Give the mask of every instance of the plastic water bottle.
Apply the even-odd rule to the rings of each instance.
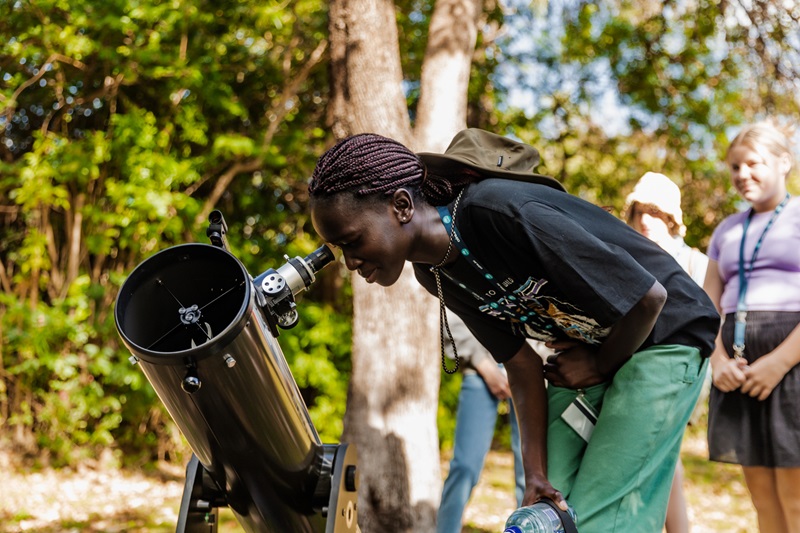
[[[507,520],[505,526],[504,533],[565,533],[566,529],[558,513],[547,503],[540,501],[532,505],[519,508],[512,513]],[[568,503],[568,508],[567,512],[577,527],[577,517],[573,508]]]

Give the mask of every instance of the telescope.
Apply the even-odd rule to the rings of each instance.
[[[358,482],[355,446],[344,444],[322,444],[277,340],[280,328],[292,328],[299,320],[295,296],[310,286],[319,270],[335,259],[331,250],[324,245],[305,257],[286,258],[286,264],[252,278],[239,260],[229,251],[226,238],[227,227],[221,212],[210,213],[207,234],[212,244],[194,243],[179,245],[160,251],[136,266],[121,287],[116,301],[115,321],[121,339],[131,353],[130,362],[139,366],[193,451],[187,467],[176,533],[217,532],[220,508],[229,506],[239,524],[248,532],[302,533],[358,532],[356,512]]]

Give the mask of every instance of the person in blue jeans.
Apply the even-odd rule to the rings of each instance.
[[[514,463],[516,505],[520,507],[524,493],[524,472],[521,455],[519,431],[511,397],[508,379],[502,366],[497,364],[490,354],[470,332],[464,323],[453,312],[447,312],[451,331],[456,344],[462,370],[462,380],[457,411],[453,454],[447,478],[444,483],[441,501],[437,517],[437,533],[461,533],[464,510],[478,481],[494,436],[499,403],[507,400],[510,409],[511,441]],[[451,347],[446,345],[447,356],[454,358]]]

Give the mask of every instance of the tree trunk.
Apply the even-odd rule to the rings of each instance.
[[[411,127],[402,87],[402,75],[394,4],[385,0],[333,0],[330,4],[331,87],[330,120],[335,137],[339,139],[357,133],[368,132],[386,135],[406,144],[411,140]]]
[[[354,301],[353,367],[345,420],[344,441],[356,443],[359,460],[360,480],[358,515],[362,531],[426,532],[435,530],[435,517],[440,497],[441,478],[436,420],[439,380],[435,322],[427,319],[436,302],[418,287],[410,268],[406,268],[400,280],[389,289],[370,287],[356,275],[352,276]]]
[[[358,512],[362,532],[383,531],[422,533],[435,531],[435,519],[442,489],[436,420],[440,371],[438,302],[417,285],[410,265],[395,285],[387,288],[369,286],[359,276],[352,277],[354,305],[353,332],[353,366],[342,441],[357,445],[360,480]],[[356,133],[371,132],[391,137],[416,150],[443,150],[454,134],[465,126],[469,62],[475,43],[475,0],[448,0],[438,2],[432,24],[437,36],[428,48],[423,84],[422,117],[418,113],[417,141],[412,137],[409,115],[401,85],[402,75],[394,3],[380,0],[333,0],[330,5],[331,63],[332,91],[329,117],[335,136],[339,139]]]
[[[420,98],[417,109],[416,135],[419,145],[419,150],[443,152],[455,134],[466,126],[467,94],[470,72],[478,31],[478,23],[482,14],[482,0],[438,0],[431,18],[428,41],[421,76]]]

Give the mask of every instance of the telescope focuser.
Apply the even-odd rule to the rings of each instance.
[[[254,284],[263,298],[258,302],[268,314],[273,335],[279,336],[274,324],[284,329],[295,327],[299,317],[294,299],[296,295],[305,290],[315,281],[315,274],[334,259],[334,254],[325,244],[319,248],[304,258],[299,257],[291,258],[285,254],[286,263],[277,269],[270,269],[261,274],[254,279]]]
[[[279,333],[276,326],[289,330],[297,324],[299,317],[294,299],[296,295],[305,290],[315,281],[315,274],[321,269],[334,260],[335,256],[329,247],[324,245],[304,258],[284,256],[286,263],[276,270],[271,268],[258,276],[253,280],[256,288],[258,305],[266,312],[272,335],[277,337]],[[206,233],[213,245],[229,251],[226,237],[227,225],[220,210],[213,210],[208,217],[209,225]],[[194,315],[189,313],[191,319]],[[185,323],[183,315],[181,319]]]

